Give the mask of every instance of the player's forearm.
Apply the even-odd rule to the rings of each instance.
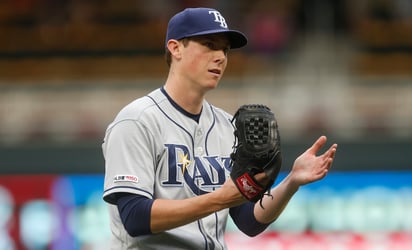
[[[257,201],[254,211],[257,222],[258,221],[261,223],[270,223],[278,218],[289,202],[293,195],[297,192],[299,188],[299,184],[292,181],[291,175],[288,175],[284,180],[271,190],[271,196],[264,196],[262,203],[263,209]]]
[[[151,220],[150,224],[152,233],[157,233],[177,227],[184,225],[206,216],[220,209],[221,207],[208,205],[201,199],[170,200],[158,199],[154,201],[151,212]],[[200,206],[202,204],[206,207]]]
[[[211,193],[186,199],[182,200],[172,200],[156,199],[153,204],[151,211],[151,220],[150,224],[152,233],[157,233],[184,225],[195,221],[220,210],[241,204],[244,200],[242,196],[236,191],[233,196],[228,197],[227,193],[225,193],[225,189],[221,188]]]

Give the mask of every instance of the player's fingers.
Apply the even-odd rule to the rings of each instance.
[[[333,158],[328,157],[323,159],[323,163],[321,164],[320,165],[318,170],[318,174],[323,177],[324,176],[326,175],[331,167],[333,162]]]
[[[315,142],[308,150],[308,152],[312,154],[316,154],[325,144],[327,140],[326,136],[320,136]]]
[[[328,170],[331,167],[332,163],[333,163],[337,148],[337,144],[333,144],[329,149],[324,155],[325,155],[326,166]]]
[[[335,156],[337,149],[337,144],[334,144],[328,149],[327,154],[328,158],[329,158],[333,159]]]
[[[331,157],[333,158],[336,152],[337,148],[337,144],[336,143],[332,145],[321,155],[321,157],[326,158]]]
[[[330,163],[329,165],[328,161],[324,161],[318,165],[314,169],[313,176],[315,180],[323,178],[328,172],[330,167]]]
[[[265,185],[268,184],[270,180],[266,173],[265,172],[261,172],[261,173],[256,174],[254,177],[257,182],[263,184],[261,185]]]
[[[332,146],[331,153],[331,158],[334,158],[335,157],[338,145],[337,144],[333,144]]]
[[[333,161],[334,156],[336,152],[336,149],[337,145],[335,144],[333,144],[329,149],[325,151],[322,155],[318,156],[318,159],[322,162],[321,165],[328,165],[329,163],[329,162]]]

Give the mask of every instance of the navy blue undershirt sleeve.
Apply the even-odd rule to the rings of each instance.
[[[239,229],[241,231],[247,235],[252,237],[257,235],[264,231],[270,224],[263,224],[257,221],[254,215],[254,207],[255,203],[249,202],[247,202],[239,206],[230,208],[229,213],[232,219],[235,224]]]
[[[151,234],[150,223],[151,209],[153,202],[153,200],[143,196],[134,194],[125,194],[120,197],[117,201],[117,205],[121,220],[123,224],[125,229],[130,236],[134,237],[138,236]]]

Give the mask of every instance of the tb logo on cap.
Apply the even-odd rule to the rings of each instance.
[[[220,25],[222,28],[226,28],[227,29],[228,27],[226,22],[223,16],[217,11],[209,11],[209,14],[213,14],[215,18],[214,22],[220,23]]]

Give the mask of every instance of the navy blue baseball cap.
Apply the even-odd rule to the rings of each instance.
[[[169,22],[166,37],[166,44],[171,39],[179,40],[185,38],[202,35],[221,33],[227,34],[230,42],[231,48],[239,48],[245,46],[247,43],[247,37],[242,32],[235,30],[230,30],[226,21],[219,11],[211,8],[187,8],[172,17]]]

